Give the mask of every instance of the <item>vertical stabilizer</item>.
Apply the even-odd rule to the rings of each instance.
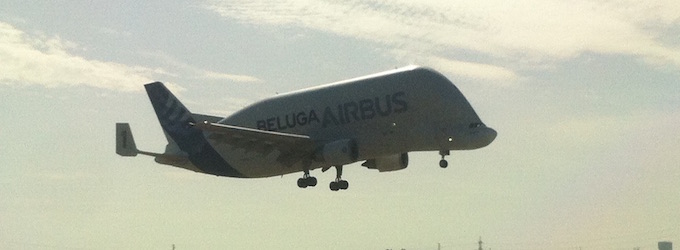
[[[192,113],[160,82],[145,84],[145,88],[160,123],[168,139],[169,143],[166,148],[166,152],[184,152],[193,165],[202,172],[216,175],[238,177],[244,176],[235,169],[222,158],[209,143],[201,130],[195,127],[196,121]]]
[[[139,152],[137,149],[130,127],[128,123],[116,123],[116,153],[122,156],[136,156]]]
[[[181,150],[191,155],[199,152],[204,145],[205,140],[201,131],[195,128],[191,124],[196,122],[191,113],[160,81],[144,85],[161,126],[168,137],[173,140]]]

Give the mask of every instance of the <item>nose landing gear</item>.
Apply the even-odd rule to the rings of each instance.
[[[448,163],[445,159],[445,156],[450,155],[450,151],[448,150],[440,150],[439,153],[441,156],[441,160],[439,162],[439,166],[442,168],[446,168],[448,167]]]

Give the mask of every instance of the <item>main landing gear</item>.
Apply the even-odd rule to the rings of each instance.
[[[348,188],[349,184],[348,183],[346,180],[342,180],[341,178],[343,166],[336,166],[336,177],[335,181],[331,182],[329,186],[332,191],[336,191],[349,189]]]
[[[439,166],[442,168],[446,168],[448,167],[448,163],[445,159],[446,154],[447,155],[450,155],[450,151],[448,150],[440,150],[439,153],[441,156],[442,157],[440,161],[439,162]]]
[[[303,177],[298,179],[297,184],[300,188],[312,187],[316,186],[317,182],[317,179],[314,177],[310,176],[309,171],[310,170],[305,170],[304,173]]]
[[[349,184],[346,180],[342,180],[341,176],[342,174],[343,166],[335,166],[336,170],[336,177],[335,181],[331,182],[329,186],[332,191],[344,190],[348,189]],[[303,177],[298,179],[297,184],[299,188],[314,187],[317,183],[317,179],[309,175],[309,170],[304,170],[304,174]],[[330,168],[330,166],[322,169],[324,172]]]

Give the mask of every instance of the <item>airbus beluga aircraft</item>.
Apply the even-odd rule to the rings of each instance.
[[[332,191],[346,190],[350,184],[342,178],[342,166],[363,160],[362,166],[384,172],[405,169],[408,164],[408,152],[419,151],[438,151],[441,156],[440,167],[445,168],[449,165],[445,159],[451,150],[471,150],[489,145],[496,138],[496,131],[484,125],[462,93],[443,75],[429,68],[413,66],[398,69],[279,95],[257,102],[227,117],[221,117],[192,113],[160,82],[146,84],[145,88],[168,142],[164,153],[155,153],[138,150],[128,123],[116,123],[116,153],[122,156],[135,156],[139,154],[153,156],[156,162],[212,175],[242,178],[259,178],[277,176],[297,172],[304,172],[296,184],[301,188],[316,186],[318,180],[310,175],[310,171],[321,168],[324,172],[332,167],[336,168],[336,179],[329,184]]]

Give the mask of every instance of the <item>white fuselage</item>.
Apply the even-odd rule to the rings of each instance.
[[[307,135],[319,145],[343,139],[352,139],[357,143],[359,161],[414,151],[468,150],[486,146],[494,140],[496,132],[484,125],[461,92],[444,76],[430,69],[421,67],[409,67],[396,70],[279,95],[253,104],[218,122],[219,123],[263,130],[303,135]],[[302,171],[305,163],[299,162],[291,166],[285,166],[276,161],[280,153],[274,151],[265,156],[226,144],[211,141],[211,144],[224,159],[229,159],[229,163],[242,174],[249,177],[267,177]],[[312,161],[309,170],[329,166],[323,161]]]

